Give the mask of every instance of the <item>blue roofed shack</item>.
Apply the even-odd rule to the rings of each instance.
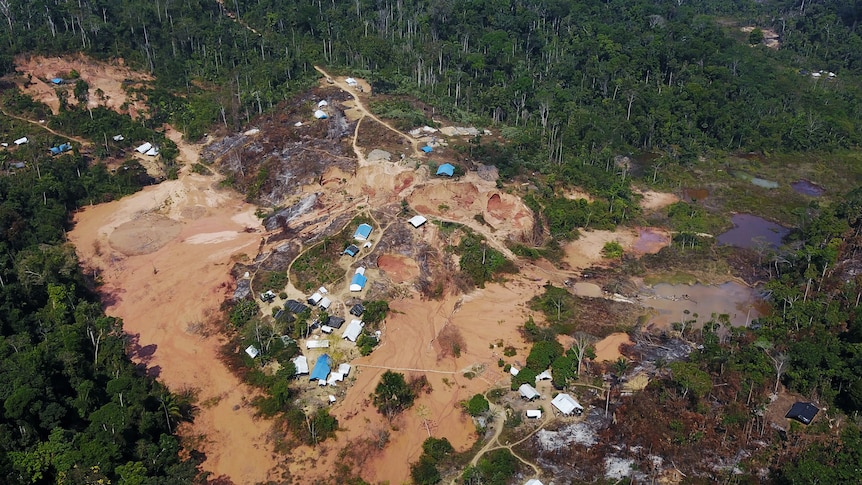
[[[57,155],[67,151],[71,150],[72,147],[70,143],[66,143],[59,145],[60,146],[50,148],[50,151],[52,155]]]
[[[350,291],[355,292],[362,291],[367,282],[367,277],[359,273],[355,273],[351,281],[350,288],[349,286]]]
[[[353,236],[355,239],[364,241],[368,239],[373,228],[368,224],[363,223],[358,226]]]
[[[51,79],[51,81],[53,84],[58,85],[63,83],[63,79],[58,77],[56,78]]]
[[[434,149],[430,146],[427,145],[420,148],[425,153],[427,154],[432,152],[433,150]]]
[[[330,373],[331,360],[328,354],[322,354],[316,361],[313,369],[310,375],[310,381],[318,380],[325,381]]]
[[[454,166],[448,163],[447,163],[438,167],[436,174],[437,175],[445,175],[451,177],[454,175]]]
[[[359,249],[356,245],[351,244],[351,245],[344,249],[344,250],[342,254],[350,255],[348,256],[355,257],[357,253],[358,255]]]

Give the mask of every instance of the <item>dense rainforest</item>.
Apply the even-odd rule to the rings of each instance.
[[[635,208],[628,181],[603,167],[614,154],[651,152],[672,165],[690,168],[702,154],[756,151],[762,153],[837,152],[857,149],[862,142],[862,57],[862,3],[837,0],[748,0],[421,1],[337,1],[81,0],[0,0],[0,73],[13,72],[15,55],[85,52],[97,58],[117,59],[156,75],[147,92],[151,128],[169,120],[193,140],[214,128],[237,129],[309,85],[317,76],[314,63],[369,78],[376,92],[414,97],[454,121],[498,127],[508,143],[499,146],[477,145],[473,156],[496,164],[506,178],[536,170],[600,193],[601,217],[584,221],[579,203],[541,194],[526,203],[543,214],[553,236],[565,239],[581,226],[608,227],[629,220]],[[49,160],[34,153],[32,169],[0,177],[0,371],[7,385],[0,389],[0,468],[4,483],[83,483],[106,478],[122,483],[190,483],[198,456],[182,462],[173,432],[178,421],[190,417],[190,405],[136,368],[125,354],[121,322],[105,316],[63,236],[71,210],[86,203],[120,197],[148,182],[134,163],[115,175],[75,152]],[[793,391],[816,396],[853,416],[862,408],[862,368],[858,278],[845,263],[858,255],[862,195],[856,190],[835,206],[809,207],[791,250],[773,256],[774,280],[768,284],[775,310],[756,330],[721,339],[710,333],[691,363],[718,379],[729,373],[763,392],[775,377]],[[771,477],[781,483],[805,483],[814,478],[836,483],[851,480],[862,449],[858,427],[851,419],[836,447],[817,442],[788,452]],[[68,110],[50,121],[53,126],[96,139],[102,130],[87,131],[84,110]],[[781,50],[769,50],[758,36],[739,31],[746,24],[772,30],[780,35]],[[835,78],[814,78],[809,72],[834,71]],[[126,123],[96,109],[106,123]]]

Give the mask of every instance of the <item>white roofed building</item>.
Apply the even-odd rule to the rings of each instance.
[[[519,392],[522,397],[528,400],[532,400],[540,397],[539,393],[534,387],[530,385],[525,383],[519,387]]]
[[[343,338],[347,339],[355,343],[364,325],[362,321],[357,319],[353,319],[350,323],[345,329],[343,333]]]
[[[303,375],[309,373],[309,368],[307,358],[303,355],[299,355],[292,360],[296,369],[295,375]]]
[[[550,403],[564,415],[581,414],[584,409],[573,397],[564,393],[560,393]]]
[[[417,215],[408,220],[408,221],[413,227],[417,228],[421,226],[427,222],[427,218],[424,218],[426,217],[419,215]]]

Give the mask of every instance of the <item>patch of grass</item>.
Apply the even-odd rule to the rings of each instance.
[[[308,250],[295,260],[291,268],[290,278],[292,278],[296,287],[307,291],[322,286],[334,284],[344,278],[344,270],[338,264],[345,248],[352,243],[352,236],[356,228],[363,223],[371,224],[371,220],[366,217],[356,217],[338,233],[325,239]]]
[[[194,163],[192,166],[192,172],[197,174],[206,175],[211,175],[212,173],[210,169],[204,165],[200,163]]]

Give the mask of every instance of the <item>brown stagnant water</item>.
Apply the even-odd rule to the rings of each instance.
[[[790,229],[775,223],[766,220],[760,217],[749,214],[736,214],[732,216],[733,228],[718,236],[717,240],[720,245],[730,245],[743,248],[755,248],[762,245],[774,248],[780,246],[784,237],[790,232]]]
[[[698,328],[715,314],[716,322],[720,314],[727,314],[732,326],[745,326],[758,317],[766,314],[769,305],[761,298],[759,291],[734,282],[727,282],[719,285],[688,285],[682,284],[674,285],[663,283],[642,290],[640,301],[645,307],[657,310],[657,314],[651,317],[647,323],[647,327],[670,328],[672,323],[687,320],[694,320],[697,313],[697,323],[693,326]]]
[[[822,187],[810,181],[803,179],[801,179],[791,184],[792,189],[796,192],[801,194],[810,196],[814,197],[818,197],[824,194],[826,190]]]

